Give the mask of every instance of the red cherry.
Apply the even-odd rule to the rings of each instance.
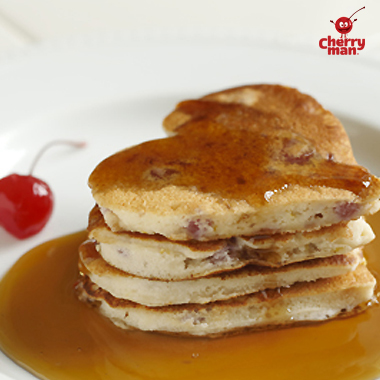
[[[51,190],[47,183],[31,175],[36,163],[42,155],[50,146],[63,143],[72,145],[76,147],[83,147],[85,143],[79,143],[68,141],[54,141],[44,147],[34,161],[29,175],[12,174],[4,178],[0,179],[0,225],[11,234],[20,239],[24,239],[40,232],[49,220],[53,209],[53,195]]]
[[[53,208],[53,195],[51,190],[47,184],[41,180],[30,175],[24,175],[12,174],[4,178],[0,179],[0,224],[11,234],[20,239],[24,239],[40,232],[50,218]]]

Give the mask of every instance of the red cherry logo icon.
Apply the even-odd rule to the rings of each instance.
[[[340,33],[341,33],[341,37],[342,39],[344,35],[346,39],[347,38],[347,34],[352,30],[353,26],[353,23],[358,20],[356,19],[352,20],[351,22],[351,17],[358,12],[366,7],[362,7],[351,15],[349,18],[345,17],[341,17],[334,23],[334,21],[332,20],[329,21],[335,25],[336,30]]]
[[[335,24],[335,27],[338,32],[342,34],[347,34],[352,30],[353,24],[353,23],[349,18],[345,17],[342,17],[338,19]],[[356,21],[356,20],[357,19],[353,20]]]
[[[32,173],[36,164],[43,153],[53,145],[60,144],[68,144],[72,146],[80,148],[84,146],[84,143],[80,143],[68,141],[54,141],[45,146],[40,152],[36,158],[28,175],[11,174],[1,179],[0,180],[0,224],[4,229],[17,238],[24,239],[36,234],[42,230],[50,218],[53,210],[54,199],[53,194],[48,184],[40,179],[33,176]]]

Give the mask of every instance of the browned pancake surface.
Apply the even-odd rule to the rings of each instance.
[[[214,120],[228,128],[244,128],[252,131],[262,129],[263,124],[266,129],[284,129],[304,136],[322,157],[327,159],[333,157],[335,161],[350,164],[355,163],[349,139],[340,122],[333,114],[322,107],[315,99],[292,88],[278,85],[269,85],[264,84],[244,86],[225,90],[207,95],[197,100],[187,100],[178,104],[175,111],[164,119],[164,128],[169,134],[186,132],[185,129],[191,128],[191,122],[199,120]]]
[[[172,137],[150,141],[117,153],[100,163],[90,176],[89,182],[94,195],[105,194],[115,188],[126,191],[156,191],[171,185],[177,188],[194,189],[200,193],[217,195],[223,199],[244,200],[255,207],[266,204],[270,195],[296,186],[344,189],[364,198],[380,193],[379,181],[364,168],[355,164],[347,136],[340,122],[313,99],[293,89],[280,86],[263,85],[245,87],[207,96],[199,100],[181,102],[175,112],[186,116],[186,123],[173,123],[171,115],[165,120],[166,129],[178,133]],[[256,98],[250,105],[225,101],[227,96],[240,92],[244,94],[247,90],[254,91]],[[118,204],[123,207],[122,199],[117,199]]]

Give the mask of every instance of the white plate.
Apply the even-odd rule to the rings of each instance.
[[[115,151],[145,140],[162,137],[161,121],[180,100],[233,86],[250,83],[279,83],[292,86],[315,97],[342,120],[351,136],[357,159],[376,174],[380,175],[380,122],[379,117],[380,71],[376,66],[358,57],[331,57],[317,47],[307,50],[287,47],[280,43],[214,36],[161,37],[160,36],[121,36],[62,43],[58,46],[41,46],[0,62],[0,177],[13,172],[26,173],[35,154],[46,143],[59,137],[88,142],[88,147],[82,151],[59,146],[46,154],[34,174],[50,183],[56,198],[55,209],[52,218],[41,234],[24,241],[18,241],[0,230],[0,277],[24,252],[43,241],[85,228],[89,211],[93,204],[87,185],[88,175],[99,161]],[[12,379],[25,380],[34,378],[0,353],[0,377],[7,374]]]

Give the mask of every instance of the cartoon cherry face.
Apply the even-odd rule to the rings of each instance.
[[[343,34],[347,39],[347,34],[351,31],[353,26],[353,22],[357,21],[357,19],[351,21],[351,17],[356,13],[361,10],[365,8],[365,6],[352,14],[349,18],[345,17],[341,17],[334,23],[334,21],[330,20],[330,22],[334,24],[337,31],[341,34],[341,38],[343,38]]]
[[[335,27],[338,32],[342,34],[347,34],[352,30],[353,24],[353,23],[349,18],[345,17],[340,17],[335,23]]]

